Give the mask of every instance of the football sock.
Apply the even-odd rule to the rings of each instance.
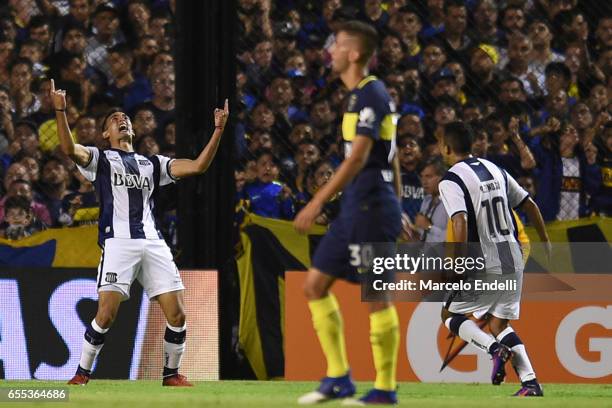
[[[398,356],[399,338],[399,319],[395,306],[391,306],[382,310],[370,314],[370,339],[372,350],[374,363],[376,370],[376,378],[374,388],[387,391],[395,391],[396,387],[396,372]]]
[[[88,375],[92,373],[91,372],[95,359],[104,345],[104,340],[105,334],[110,329],[102,329],[96,322],[94,318],[86,329],[83,342],[78,372]]]
[[[181,327],[174,327],[168,324],[167,325],[164,337],[164,362],[163,377],[166,377],[176,375],[180,366],[185,347],[186,333],[186,323]]]
[[[513,353],[512,360],[512,364],[522,383],[528,382],[536,379],[535,373],[533,369],[524,345],[521,340],[515,332],[512,327],[508,326],[505,330],[498,334],[497,338],[500,343],[505,345],[511,349]]]
[[[453,333],[457,335],[462,339],[469,343],[486,352],[491,354],[496,351],[499,346],[494,337],[481,330],[476,323],[462,315],[455,315],[445,320],[446,327]]]
[[[331,293],[326,297],[308,302],[312,317],[313,324],[323,351],[327,361],[327,377],[340,377],[346,375],[349,370],[343,327],[343,322],[338,303],[334,295]]]

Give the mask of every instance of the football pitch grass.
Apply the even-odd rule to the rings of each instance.
[[[313,390],[318,383],[312,382],[294,382],[272,381],[265,382],[245,381],[196,382],[194,388],[178,388],[162,387],[159,381],[134,381],[94,380],[84,387],[73,386],[69,387],[69,402],[43,404],[54,408],[67,407],[107,408],[132,407],[138,408],[153,407],[175,408],[200,407],[288,407],[298,406],[295,399],[302,394]],[[509,396],[518,389],[517,384],[505,384],[497,387],[484,384],[440,384],[400,383],[398,391],[399,406],[414,407],[495,407],[562,407],[567,408],[590,407],[612,407],[612,384],[601,385],[551,384],[544,384],[545,398],[518,398]],[[13,389],[66,387],[63,382],[37,381],[1,381],[0,387]],[[28,406],[41,406],[41,403],[12,403],[0,402],[0,408],[11,406],[24,408]],[[358,392],[363,392],[369,388],[372,383],[358,383]],[[326,407],[341,406],[340,402],[329,402],[319,406]]]

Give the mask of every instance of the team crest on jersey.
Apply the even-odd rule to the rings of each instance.
[[[108,283],[116,283],[117,281],[117,273],[115,273],[107,272],[105,276],[105,281]]]
[[[349,112],[353,110],[355,105],[357,101],[357,95],[353,94],[352,94],[349,99],[347,109]]]
[[[131,174],[127,174],[113,173],[113,186],[124,186],[128,188],[145,189],[151,190],[151,186],[149,178],[139,175]]]
[[[372,128],[375,120],[376,119],[376,115],[373,109],[369,107],[364,107],[359,113],[359,121],[357,126],[360,127]]]

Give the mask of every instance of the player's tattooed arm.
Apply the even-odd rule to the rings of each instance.
[[[60,144],[62,152],[68,156],[76,163],[81,166],[86,166],[90,160],[90,151],[82,145],[74,143],[71,133],[66,115],[66,90],[55,89],[54,79],[51,79],[50,95],[56,114],[57,127]]]
[[[221,136],[229,116],[229,106],[227,98],[223,109],[215,109],[214,114],[215,130],[210,140],[200,154],[195,160],[187,159],[177,159],[172,161],[170,169],[172,175],[177,178],[187,177],[204,173],[208,168],[213,160],[218,148]]]

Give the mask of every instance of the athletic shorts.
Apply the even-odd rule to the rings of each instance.
[[[354,283],[361,283],[367,274],[359,273],[361,269],[355,261],[363,243],[389,243],[395,244],[401,230],[401,216],[399,204],[392,200],[387,200],[359,206],[360,208],[350,211],[342,210],[340,216],[333,221],[328,231],[317,247],[312,260],[313,267],[328,275]],[[394,250],[388,256],[394,256]]]
[[[475,296],[471,294],[464,296],[460,293],[448,304],[448,310],[453,313],[460,314],[472,314],[479,319],[488,313],[500,319],[517,320],[520,314],[520,305],[523,274],[519,273],[516,274],[500,275],[496,275],[487,280],[491,281],[503,279],[516,280],[516,290],[510,290],[490,292]]]
[[[150,300],[161,294],[184,289],[182,281],[170,250],[164,240],[115,238],[109,238],[105,240],[101,259],[98,269],[98,292],[107,291],[121,292],[124,301],[130,298],[130,288],[134,280],[138,280],[143,287]]]

